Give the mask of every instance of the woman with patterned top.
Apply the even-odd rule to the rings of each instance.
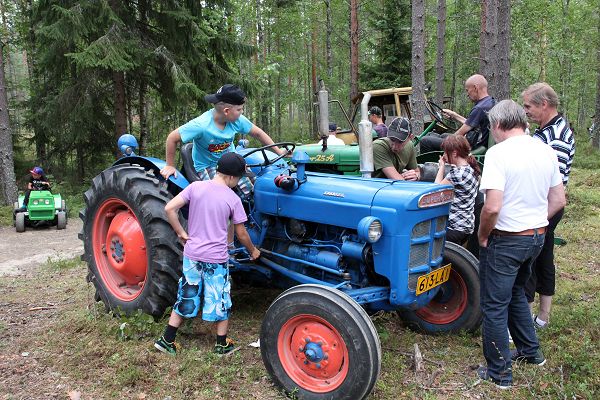
[[[450,208],[450,212],[446,240],[459,244],[464,243],[473,232],[475,223],[474,207],[477,194],[480,172],[479,164],[470,153],[470,144],[464,136],[452,135],[444,139],[441,147],[444,152],[439,161],[439,169],[435,179],[436,183],[453,185],[455,190],[455,196]],[[449,170],[446,174],[446,164],[450,165]]]

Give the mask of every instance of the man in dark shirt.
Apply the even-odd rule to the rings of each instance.
[[[486,79],[481,75],[476,74],[468,78],[465,82],[465,88],[468,98],[476,104],[466,118],[452,110],[448,109],[442,110],[448,118],[455,120],[463,125],[454,134],[466,136],[473,150],[481,146],[487,147],[490,129],[487,113],[495,104],[495,100],[488,93],[488,84]],[[421,153],[440,150],[442,141],[449,134],[441,134],[431,133],[421,140],[420,145]]]

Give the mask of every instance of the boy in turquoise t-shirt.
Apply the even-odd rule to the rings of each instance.
[[[166,165],[160,172],[165,179],[176,173],[174,161],[177,145],[181,142],[185,143],[193,142],[192,156],[195,169],[201,180],[213,179],[215,175],[217,162],[223,154],[234,150],[233,141],[237,133],[248,134],[257,139],[264,145],[270,145],[275,142],[262,130],[242,115],[246,99],[246,95],[238,86],[230,84],[224,84],[216,93],[205,96],[205,100],[214,105],[214,108],[174,130],[168,135],[166,143]],[[246,195],[250,194],[251,184],[249,179],[244,177],[237,186]],[[286,151],[275,147],[274,151],[281,155]]]

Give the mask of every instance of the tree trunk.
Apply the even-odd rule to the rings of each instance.
[[[357,96],[358,92],[359,66],[359,32],[358,9],[358,0],[350,0],[350,73],[350,101]]]
[[[35,57],[36,49],[36,41],[35,28],[33,24],[33,0],[26,0],[26,2],[21,3],[21,10],[22,14],[27,16],[28,34],[26,46],[27,48],[27,67],[30,86],[30,92],[35,92],[40,90],[40,78],[38,74],[38,70]],[[46,165],[47,154],[46,143],[47,145],[46,135],[44,129],[36,123],[32,123],[32,127],[34,134],[34,140],[36,151],[36,158],[42,165]],[[33,108],[37,105],[33,104]]]
[[[119,137],[127,131],[126,99],[125,93],[124,72],[118,71],[113,71],[112,76],[113,76],[114,98],[114,112],[115,124],[114,133],[115,143],[117,142]],[[114,155],[119,156],[118,150],[116,150]]]
[[[600,42],[599,42],[596,49],[597,53],[597,66],[596,64],[597,71],[596,100],[595,109],[594,124],[592,143],[593,148],[600,149]],[[600,38],[600,18],[597,18],[598,28],[598,35]]]
[[[490,93],[495,96],[496,90],[497,54],[497,38],[498,28],[497,24],[498,16],[498,0],[481,0],[481,25],[480,48],[480,73],[486,77]]]
[[[445,40],[446,18],[446,0],[439,0],[438,5],[437,43],[436,70],[435,99],[435,103],[441,106],[443,104],[444,94],[445,61]]]
[[[425,57],[424,44],[425,38],[424,34],[425,24],[425,5],[424,0],[412,0],[412,7],[412,86],[413,90],[412,97],[412,102],[413,118],[411,122],[412,132],[416,135],[420,134],[423,130],[425,103],[425,95],[424,91],[425,85],[425,74],[424,67]]]
[[[140,132],[139,136],[140,140],[138,154],[144,155],[148,146],[149,137],[148,126],[148,113],[147,90],[147,78],[143,71],[140,71],[139,78],[138,108],[140,128]],[[149,0],[139,0],[138,5],[140,17],[140,32],[143,37],[147,37],[148,33],[148,16]]]
[[[496,89],[495,96],[497,100],[510,99],[510,50],[511,46],[510,15],[510,0],[498,0],[499,4],[498,11],[498,52],[496,78]]]
[[[540,43],[540,48],[539,59],[540,65],[539,82],[545,82],[546,80],[547,50],[548,40],[545,25],[545,21],[546,20],[542,19],[541,24],[541,32],[539,33]]]
[[[454,26],[455,28],[455,41],[452,59],[452,71],[451,94],[451,101],[450,108],[454,110],[456,109],[457,81],[458,60],[462,50],[463,36],[460,32],[464,22],[464,0],[457,0],[455,8],[456,9],[455,22]]]
[[[139,103],[138,108],[140,128],[140,132],[139,136],[140,140],[139,146],[140,145],[138,152],[143,155],[148,147],[149,136],[148,127],[148,120],[147,122],[148,114],[147,91],[147,82],[146,77],[140,75],[139,91],[139,95],[138,99]]]
[[[332,49],[331,38],[333,31],[332,19],[331,0],[325,0],[326,12],[326,60],[327,74],[328,78],[333,78],[333,70]],[[327,83],[332,84],[332,81]]]
[[[6,90],[4,70],[4,59],[3,55],[5,43],[4,38],[0,38],[0,187],[2,194],[1,200],[3,205],[12,205],[17,199],[17,189],[14,168],[13,151],[12,132],[10,126],[8,107],[8,102]]]

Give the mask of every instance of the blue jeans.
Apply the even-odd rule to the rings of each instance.
[[[530,277],[532,264],[539,254],[544,242],[544,235],[536,234],[532,236],[501,236],[492,234],[488,240],[488,247],[480,247],[480,288],[481,306],[483,314],[482,337],[484,356],[487,362],[488,374],[496,380],[505,383],[512,383],[512,368],[507,329],[508,326],[515,345],[519,352],[526,356],[535,356],[539,348],[539,342],[534,328],[528,303],[525,296],[524,287]]]

